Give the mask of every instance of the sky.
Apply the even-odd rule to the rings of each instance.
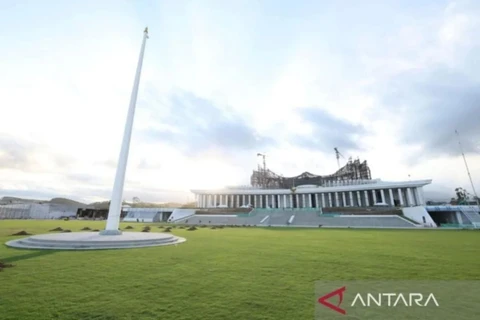
[[[293,176],[306,171],[316,174],[332,174],[338,167],[333,148],[337,147],[344,156],[368,161],[373,177],[388,181],[432,179],[432,184],[425,189],[431,195],[453,197],[456,186],[472,191],[458,142],[460,138],[476,188],[480,192],[480,37],[480,1],[409,0],[355,1],[206,0],[190,1],[128,1],[116,0],[52,1],[0,0],[0,195],[42,199],[65,197],[86,202],[106,200],[110,198],[144,28],[148,25],[149,31],[136,108],[124,194],[126,200],[137,197],[146,202],[193,201],[193,195],[189,190],[249,184],[252,171],[261,162],[256,153],[266,153],[267,168],[285,176]]]

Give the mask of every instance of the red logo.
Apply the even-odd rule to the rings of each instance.
[[[337,312],[345,315],[347,311],[341,308],[340,307],[340,306],[343,300],[343,293],[345,292],[346,288],[345,286],[343,287],[335,290],[319,298],[318,301],[321,304]],[[338,295],[339,297],[339,301],[337,305],[335,305],[327,301],[328,299]]]

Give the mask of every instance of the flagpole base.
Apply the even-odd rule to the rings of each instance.
[[[118,230],[103,230],[99,232],[100,235],[109,236],[111,236],[122,235],[122,231]]]

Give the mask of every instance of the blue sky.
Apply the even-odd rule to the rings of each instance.
[[[257,164],[256,152],[267,152],[267,165],[274,171],[288,176],[307,171],[319,174],[329,174],[337,169],[333,148],[337,146],[344,155],[368,160],[375,178],[394,180],[433,178],[432,191],[451,193],[457,185],[470,189],[454,132],[459,128],[475,182],[480,180],[479,71],[478,62],[480,5],[474,1],[361,1],[292,1],[48,1],[0,1],[0,94],[2,98],[0,124],[0,195],[39,197],[66,196],[86,202],[109,198],[144,26],[148,25],[150,32],[144,62],[125,190],[126,200],[136,196],[149,201],[190,200],[189,188],[209,188],[248,183],[251,171]]]

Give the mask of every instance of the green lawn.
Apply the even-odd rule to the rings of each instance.
[[[385,230],[270,229],[240,228],[209,229],[202,228],[192,232],[175,228],[173,233],[187,238],[187,242],[176,246],[146,248],[142,249],[74,252],[16,250],[0,245],[0,261],[13,263],[16,267],[4,269],[0,274],[0,319],[24,320],[31,319],[153,319],[157,320],[198,319],[212,320],[239,319],[251,320],[256,319],[313,319],[314,305],[314,281],[348,279],[480,279],[480,231]],[[57,226],[77,231],[86,226],[101,229],[106,222],[66,221],[0,221],[0,240],[2,244],[14,237],[8,235],[23,230],[35,234],[44,233]],[[145,224],[131,224],[138,231]],[[161,231],[155,226],[152,231]]]

